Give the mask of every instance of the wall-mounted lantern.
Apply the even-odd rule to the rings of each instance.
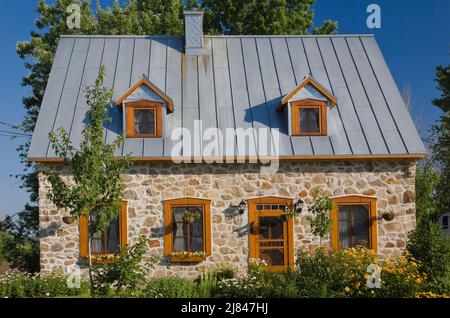
[[[246,205],[247,205],[245,200],[243,198],[239,204],[239,209],[238,207],[239,213],[240,215],[241,213],[241,215],[245,213]]]
[[[295,212],[300,213],[301,213],[304,206],[304,201],[299,198],[295,203],[294,206]]]

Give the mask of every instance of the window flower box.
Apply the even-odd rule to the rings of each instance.
[[[206,260],[206,253],[202,252],[173,252],[170,256],[170,261],[173,262],[201,262],[205,260]]]

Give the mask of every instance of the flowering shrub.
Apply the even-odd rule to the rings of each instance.
[[[30,274],[21,272],[14,270],[12,270],[0,275],[0,298],[20,298],[25,297],[44,298],[70,296],[76,296],[86,294],[88,290],[88,284],[85,282],[81,282],[81,288],[70,288],[67,286],[66,277],[59,275],[54,275],[54,274],[42,276],[38,274]]]
[[[406,252],[396,257],[380,257],[373,251],[363,247],[357,247],[336,251],[319,249],[313,252],[299,252],[297,262],[299,269],[298,281],[300,285],[301,295],[309,297],[413,297],[418,297],[425,287],[426,275],[420,272],[418,262]],[[379,278],[378,285],[376,274],[368,269],[370,265],[379,270]],[[368,286],[368,281],[374,282],[373,286]]]
[[[248,275],[242,275],[228,279],[223,280],[218,282],[217,295],[219,297],[229,297],[242,298],[249,297],[254,298],[277,297],[296,297],[298,294],[298,290],[295,277],[295,273],[291,271],[280,272],[276,272],[268,270],[268,265],[264,260],[252,258],[249,261],[249,270]]]
[[[249,272],[251,275],[259,277],[260,276],[266,271],[268,264],[263,260],[255,258],[250,258],[249,261]]]

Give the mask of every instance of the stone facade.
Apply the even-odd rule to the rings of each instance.
[[[243,271],[247,269],[248,255],[248,212],[241,215],[229,211],[244,198],[262,197],[271,195],[297,199],[299,197],[305,201],[305,208],[300,217],[295,219],[294,228],[294,248],[315,248],[320,241],[311,234],[306,218],[308,205],[312,198],[312,190],[319,185],[329,196],[339,196],[356,194],[377,197],[378,229],[378,251],[383,254],[392,254],[402,251],[405,247],[408,233],[415,225],[415,176],[416,164],[413,159],[356,160],[336,160],[282,161],[276,174],[260,173],[260,166],[256,164],[179,164],[156,162],[135,165],[123,178],[125,185],[125,198],[128,202],[128,243],[133,244],[140,235],[145,235],[150,239],[148,253],[163,255],[164,249],[163,206],[161,201],[174,198],[189,197],[207,198],[211,200],[211,226],[212,254],[206,261],[196,264],[171,264],[164,261],[154,269],[152,275],[179,275],[192,278],[197,275],[200,268],[219,263],[229,263]],[[41,173],[40,178],[40,242],[41,271],[45,273],[52,272],[67,272],[69,266],[79,263],[79,230],[77,224],[67,225],[62,222],[62,214],[47,198],[48,186]],[[391,222],[381,218],[382,212],[391,210],[395,213],[395,217]],[[63,172],[62,167],[53,167]]]

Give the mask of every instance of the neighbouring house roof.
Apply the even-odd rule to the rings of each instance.
[[[114,102],[131,92],[137,83],[150,83],[159,96],[172,103],[173,112],[164,113],[163,138],[127,138],[118,156],[129,153],[136,158],[171,158],[171,131],[179,127],[193,128],[194,120],[202,120],[202,130],[209,127],[226,128],[272,127],[280,130],[280,158],[416,156],[426,154],[425,148],[374,37],[370,35],[338,35],[334,36],[204,36],[204,55],[186,56],[183,52],[183,38],[159,36],[61,36],[29,150],[29,159],[39,161],[56,159],[47,134],[63,126],[75,145],[81,141],[83,125],[87,122],[85,87],[94,83],[102,64],[106,67],[105,86],[114,90]],[[288,106],[277,112],[280,103],[304,81],[305,77],[312,78],[327,94],[336,99],[336,106],[328,108],[328,136],[291,137],[288,132]],[[121,107],[112,107],[110,114],[113,120],[106,128],[105,140],[111,142],[124,131]],[[228,156],[226,148],[221,148],[219,156]],[[245,153],[251,157],[255,153]]]

